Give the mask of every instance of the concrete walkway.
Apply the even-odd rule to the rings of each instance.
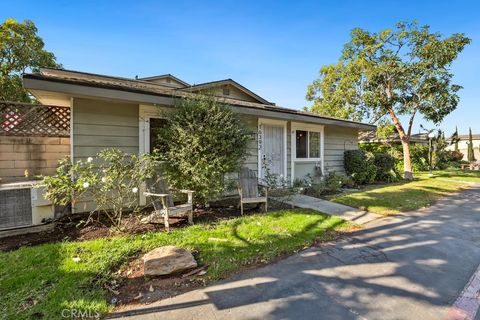
[[[291,205],[301,208],[316,210],[327,214],[339,216],[345,220],[351,221],[358,224],[364,224],[379,218],[382,216],[373,213],[369,213],[365,211],[355,208],[325,200],[305,195],[295,195],[288,197],[283,197],[273,198],[275,200]]]
[[[480,304],[478,273],[480,261],[480,188],[476,187],[442,201],[427,209],[372,221],[362,229],[339,241],[303,251],[275,264],[240,274],[208,287],[190,292],[127,312],[112,314],[109,318],[136,319],[341,319],[420,319],[424,320],[453,319],[470,319],[480,320],[480,314],[475,315]],[[463,312],[463,317],[456,317],[454,312]]]

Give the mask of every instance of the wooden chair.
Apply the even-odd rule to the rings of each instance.
[[[258,179],[254,171],[248,168],[242,168],[239,174],[239,179],[238,190],[240,197],[240,206],[242,216],[243,214],[243,205],[247,203],[264,203],[266,213],[268,209],[268,187],[258,182]],[[259,187],[264,188],[265,192],[265,196],[261,196],[259,192]]]
[[[193,224],[193,195],[194,191],[188,190],[170,190],[165,180],[161,177],[153,181],[147,181],[147,192],[144,192],[144,196],[151,197],[154,209],[154,212],[148,216],[142,219],[142,222],[147,223],[157,223],[163,218],[164,225],[166,230],[169,231],[169,217],[183,217],[187,215],[189,224]],[[174,204],[172,195],[170,191],[176,191],[182,193],[187,194],[187,203],[178,205]]]

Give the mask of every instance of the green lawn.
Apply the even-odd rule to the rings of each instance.
[[[421,208],[429,206],[435,201],[453,192],[457,191],[468,186],[470,182],[480,182],[480,172],[476,171],[445,170],[443,171],[436,171],[431,178],[426,171],[414,175],[417,179],[411,182],[407,182],[385,185],[372,185],[359,192],[343,195],[338,195],[331,198],[332,201],[359,208],[384,215],[389,215]]]
[[[167,233],[161,232],[125,237],[118,237],[81,242],[55,243],[23,248],[7,253],[0,253],[0,319],[29,319],[33,318],[60,319],[62,308],[96,311],[105,314],[110,309],[105,299],[106,293],[101,289],[102,283],[110,277],[111,272],[116,270],[134,256],[159,246],[171,244],[199,251],[200,264],[209,264],[207,276],[209,280],[222,278],[244,266],[259,261],[267,262],[311,244],[313,239],[325,240],[333,238],[337,230],[348,227],[348,223],[336,217],[331,217],[308,210],[284,210],[267,214],[259,214],[208,224],[199,224]],[[80,262],[73,262],[74,257],[80,257]]]

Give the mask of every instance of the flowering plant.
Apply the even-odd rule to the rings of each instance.
[[[139,201],[139,191],[142,184],[154,175],[157,167],[157,155],[144,154],[140,155],[126,153],[117,149],[103,149],[95,158],[90,157],[85,160],[78,160],[73,163],[68,159],[62,159],[55,175],[44,177],[42,184],[46,187],[46,197],[56,204],[64,205],[71,203],[73,208],[80,201],[92,201],[95,205],[95,209],[91,211],[105,214],[115,226],[120,227],[124,212],[136,213],[141,209]]]

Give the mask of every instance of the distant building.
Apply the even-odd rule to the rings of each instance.
[[[459,140],[458,144],[458,148],[461,153],[463,153],[463,160],[467,160],[468,154],[468,149],[469,135],[467,134],[465,135],[459,135],[460,142]],[[476,160],[480,160],[480,134],[472,134],[472,140],[475,158]],[[455,144],[451,144],[453,145],[449,145],[446,149],[448,150],[452,150],[452,152],[455,148]],[[450,140],[447,141],[450,142]]]
[[[387,138],[379,138],[375,131],[368,131],[366,132],[360,132],[359,137],[359,143],[367,143],[371,144],[376,143],[396,143],[400,144],[401,140],[398,133],[394,133]],[[409,142],[417,144],[423,144],[427,145],[429,143],[428,134],[426,133],[420,133],[416,134],[412,134]]]

